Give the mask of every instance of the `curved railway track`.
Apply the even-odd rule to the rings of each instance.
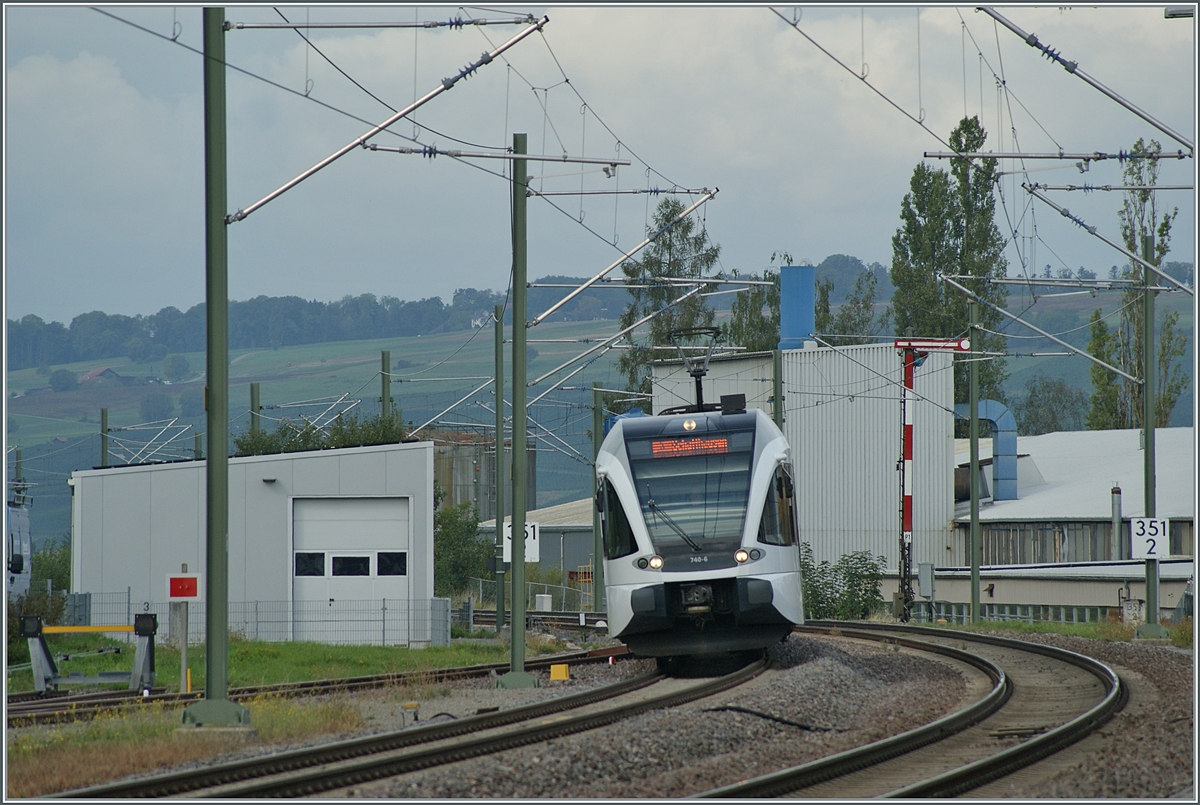
[[[950,644],[972,645],[972,665],[983,667],[981,663],[1004,669],[989,695],[965,709],[917,729],[835,755],[695,795],[701,798],[760,798],[786,796],[810,798],[916,798],[953,797],[983,788],[976,796],[986,796],[985,785],[1054,754],[1095,731],[1124,706],[1129,693],[1111,668],[1086,656],[1040,644],[944,629],[856,623],[851,628],[827,623],[813,623],[796,631],[816,631],[853,638],[890,641],[954,656]]]
[[[171,693],[156,687],[147,697],[136,691],[96,691],[85,693],[75,691],[46,695],[21,693],[8,696],[6,713],[8,728],[86,720],[120,707],[133,707],[154,703],[170,706],[182,706],[203,698],[203,692]],[[502,673],[509,669],[510,663],[497,663],[462,667],[412,671],[359,677],[231,688],[227,697],[234,701],[244,701],[265,695],[294,697],[379,688],[417,682],[425,684],[458,679],[475,678]],[[526,659],[526,669],[543,671],[553,664],[566,662],[580,664],[607,662],[609,657],[628,655],[623,646],[611,649],[571,652]]]
[[[699,798],[761,798],[787,796],[810,798],[923,798],[953,796],[1004,796],[1004,777],[1059,752],[1100,727],[1125,705],[1127,688],[1110,668],[1086,656],[1040,644],[945,629],[880,624],[812,622],[797,632],[831,635],[841,639],[879,641],[912,651],[935,653],[966,670],[971,704],[914,730],[797,766],[692,795]],[[536,704],[439,723],[190,771],[144,778],[64,793],[57,796],[96,798],[181,795],[207,797],[302,796],[325,793],[601,727],[642,712],[695,700],[739,685],[762,670],[753,668],[700,684],[650,674],[610,686]]]
[[[496,713],[484,713],[450,722],[428,725],[200,769],[109,784],[55,795],[64,798],[92,798],[188,796],[230,798],[266,796],[307,796],[510,749],[600,727],[648,711],[683,704],[733,688],[759,675],[766,667],[766,660],[760,659],[732,673],[699,682],[666,678],[658,672],[573,695]],[[579,708],[577,715],[554,715]]]

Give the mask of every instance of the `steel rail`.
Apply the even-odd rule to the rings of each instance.
[[[956,797],[1039,761],[1083,739],[1108,721],[1125,706],[1129,697],[1128,689],[1110,667],[1092,658],[1064,649],[1023,641],[984,635],[971,635],[970,640],[1040,654],[1080,667],[1096,676],[1106,687],[1106,695],[1098,704],[1068,722],[1008,749],[916,784],[885,794],[884,798]],[[945,631],[929,627],[911,627],[928,634]]]
[[[93,787],[54,795],[63,798],[88,798],[130,796],[167,796],[189,791],[194,796],[209,796],[195,793],[207,789],[220,798],[310,795],[532,744],[607,725],[653,709],[675,706],[718,693],[754,678],[767,667],[763,658],[735,672],[685,690],[593,713],[537,724],[528,729],[462,740],[450,746],[437,746],[396,755],[398,749],[537,718],[546,714],[601,701],[646,686],[663,678],[658,671],[572,696],[502,712],[481,714],[452,722],[372,736],[204,769]]]
[[[1068,650],[1013,639],[928,627],[857,623],[850,629],[828,622],[812,621],[797,631],[814,628],[833,634],[879,640],[906,640],[894,636],[898,632],[957,639],[1043,655],[1081,668],[1095,675],[1106,688],[1106,694],[1098,704],[1068,722],[1006,750],[928,779],[882,795],[883,798],[919,798],[959,796],[1042,759],[1078,741],[1105,723],[1124,706],[1128,698],[1127,688],[1112,669],[1096,660]],[[920,748],[940,738],[927,739],[929,731],[944,720],[871,744],[757,778],[699,794],[693,798],[761,797],[777,796],[849,773]],[[924,650],[930,650],[933,644],[914,641]]]
[[[911,648],[943,655],[978,668],[992,679],[993,686],[988,694],[966,707],[923,726],[885,739],[796,766],[694,795],[689,798],[763,798],[778,797],[891,759],[944,739],[977,723],[1000,708],[1012,695],[1012,685],[1003,670],[990,661],[953,648],[891,635],[884,636],[838,626],[817,626],[811,622],[795,629],[795,633],[814,632],[863,639],[891,642]]]

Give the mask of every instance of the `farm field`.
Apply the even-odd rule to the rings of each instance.
[[[494,328],[489,324],[481,329],[415,337],[336,342],[231,352],[230,383],[231,438],[249,427],[250,382],[259,382],[265,428],[274,428],[273,419],[318,415],[340,397],[361,401],[352,411],[371,416],[379,411],[380,351],[390,350],[392,363],[391,394],[407,422],[419,427],[483,384],[494,372]],[[24,476],[34,483],[31,523],[36,546],[70,532],[71,498],[66,482],[73,470],[91,468],[100,464],[99,409],[108,407],[109,429],[128,429],[144,421],[139,410],[144,396],[158,391],[171,399],[178,426],[158,440],[177,432],[177,438],[154,456],[155,460],[193,457],[194,434],[204,432],[202,353],[185,353],[194,373],[181,383],[126,386],[99,384],[63,392],[25,393],[46,386],[46,376],[31,368],[9,373],[8,444],[22,449]],[[591,383],[596,380],[613,389],[624,385],[615,369],[618,352],[612,350],[565,383],[572,390],[556,391],[529,411],[531,418],[580,453],[590,455]],[[618,330],[615,321],[546,323],[529,332],[529,339],[565,339],[556,343],[530,343],[529,380],[537,378],[593,345],[566,341],[572,339],[604,340]],[[548,505],[588,495],[590,466],[565,446],[547,439],[539,443],[538,468],[539,505]],[[443,418],[446,427],[488,429],[494,426],[493,390],[486,386]],[[124,358],[65,365],[78,376],[107,367],[123,377],[153,377],[162,370],[161,362],[137,365]],[[109,438],[112,463],[127,462],[162,425],[146,430],[116,430]],[[530,400],[574,369],[574,365],[527,391]],[[506,399],[511,399],[511,365],[506,365]],[[314,400],[326,402],[286,408],[274,407]]]

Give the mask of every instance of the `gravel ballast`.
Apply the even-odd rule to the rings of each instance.
[[[960,705],[966,685],[958,672],[942,662],[880,648],[793,635],[786,643],[770,649],[774,668],[748,689],[740,688],[703,701],[633,717],[613,726],[401,778],[360,786],[340,794],[353,797],[441,798],[679,797],[806,761],[913,728]]]

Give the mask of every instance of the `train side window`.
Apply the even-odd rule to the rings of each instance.
[[[777,468],[768,491],[759,527],[758,541],[765,544],[784,546],[789,546],[795,543],[795,535],[793,501],[794,488],[787,467]]]
[[[795,505],[795,491],[791,466],[785,464],[780,467],[781,471],[778,476],[779,492],[779,504],[781,532],[784,538],[784,545],[792,545],[798,543],[797,523]]]
[[[627,516],[615,490],[606,479],[598,495],[601,508],[602,528],[606,558],[611,560],[632,554],[636,551],[636,544]]]

